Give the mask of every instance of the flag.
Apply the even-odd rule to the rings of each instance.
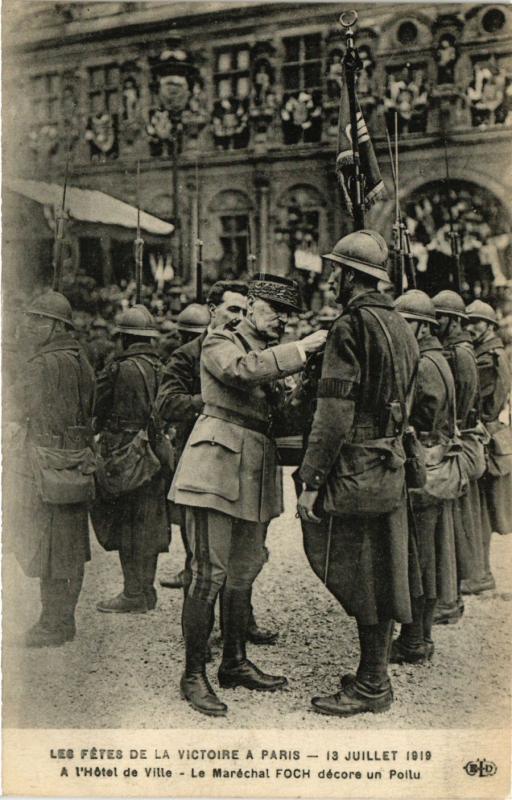
[[[364,204],[367,208],[380,199],[385,199],[387,195],[369,133],[356,95],[358,141],[361,173],[363,177],[363,196]],[[353,170],[352,133],[351,129],[349,97],[347,84],[344,79],[341,89],[338,129],[338,153],[336,161],[336,170],[348,212],[353,214],[351,193],[349,188]]]

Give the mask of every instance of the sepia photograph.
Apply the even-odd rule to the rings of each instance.
[[[511,723],[512,479],[512,6],[506,3],[262,2],[256,0],[4,1],[2,5],[2,685],[4,793],[31,796],[443,797],[505,798],[510,790]]]

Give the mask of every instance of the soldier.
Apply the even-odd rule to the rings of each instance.
[[[281,471],[277,468],[275,443],[268,435],[273,400],[272,381],[302,370],[308,353],[319,349],[325,340],[325,332],[317,332],[297,343],[279,344],[290,310],[300,310],[300,296],[295,281],[272,275],[261,275],[250,282],[246,316],[234,331],[215,329],[204,339],[201,358],[201,393],[205,404],[186,445],[171,488],[170,499],[187,507],[187,534],[192,552],[192,581],[184,604],[183,617],[186,651],[186,666],[181,681],[182,696],[199,712],[214,716],[225,716],[228,708],[216,695],[207,678],[205,668],[206,646],[212,625],[212,611],[216,596],[225,583],[223,609],[223,656],[218,681],[223,688],[242,686],[251,689],[272,691],[286,686],[286,678],[266,674],[246,658],[246,643],[251,604],[251,586],[266,561],[264,542],[269,521],[282,512]]]
[[[472,429],[476,423],[478,399],[478,372],[470,335],[461,325],[466,319],[465,301],[453,290],[443,290],[432,298],[439,324],[438,335],[443,347],[444,354],[450,366],[454,378],[455,386],[457,426],[461,433]],[[459,588],[457,604],[448,607],[438,602],[435,618],[436,624],[454,624],[462,617],[464,606],[461,595],[461,584],[463,580],[480,581],[483,577],[483,555],[478,527],[480,523],[481,512],[476,481],[469,481],[467,493],[454,502],[454,522],[456,549],[457,577]]]
[[[110,335],[108,323],[102,317],[97,317],[91,324],[88,342],[85,345],[85,349],[90,362],[97,374],[102,371],[113,356],[115,351],[115,345],[110,339]]]
[[[457,595],[452,501],[439,499],[421,489],[412,489],[409,494],[411,500],[414,519],[413,533],[420,566],[423,594],[418,597],[411,596],[412,623],[402,625],[400,635],[392,644],[391,662],[421,663],[431,658],[434,651],[432,632],[434,613],[438,592],[445,603],[456,603]],[[410,290],[396,300],[395,307],[411,326],[419,345],[420,358],[410,421],[426,451],[448,442],[454,433],[454,416],[455,386],[450,368],[442,353],[442,345],[434,334],[438,325],[434,306],[428,295],[418,290]],[[442,555],[450,548],[451,558]]]
[[[95,382],[93,371],[80,345],[69,333],[73,327],[71,306],[64,295],[49,290],[32,302],[27,312],[26,335],[34,352],[28,360],[24,375],[13,387],[7,402],[7,418],[20,424],[25,441],[17,456],[12,453],[15,484],[6,491],[6,514],[15,554],[26,576],[40,578],[42,611],[39,620],[27,633],[26,644],[33,647],[60,645],[75,638],[75,610],[83,582],[84,563],[90,559],[87,506],[94,493],[92,441],[92,412]],[[53,479],[53,487],[47,484]]]
[[[91,512],[92,521],[99,541],[106,550],[118,550],[124,579],[124,590],[116,596],[97,605],[99,611],[109,613],[143,613],[156,607],[157,597],[154,585],[158,554],[168,550],[170,538],[170,527],[167,515],[166,492],[167,488],[162,470],[158,466],[142,484],[116,497],[103,491]],[[158,387],[160,364],[153,341],[158,335],[153,317],[145,306],[137,305],[125,311],[120,317],[118,330],[122,337],[122,352],[99,379],[97,400],[95,405],[96,429],[100,434],[100,450],[108,465],[110,458],[122,448],[128,448],[140,431],[148,431],[152,445],[151,417]]]
[[[176,350],[162,371],[161,380],[157,401],[158,410],[163,420],[169,425],[175,425],[176,462],[180,457],[191,430],[203,407],[200,386],[200,376],[199,367],[201,347],[211,320],[211,314],[206,306],[193,302],[179,313],[177,320],[177,328],[184,342]],[[173,508],[172,521],[179,524],[186,555],[185,568],[169,579],[161,579],[160,584],[167,588],[185,588],[187,567],[190,561],[191,555],[186,536],[184,510]]]
[[[501,455],[501,448],[494,443],[492,436],[499,440],[499,432],[504,428],[499,418],[510,394],[512,379],[502,340],[498,336],[496,331],[498,324],[495,310],[486,303],[476,300],[467,307],[466,311],[469,321],[467,328],[473,339],[479,374],[481,405],[481,417],[491,437],[487,471],[479,483],[482,512],[482,530],[484,554],[484,580],[480,587],[480,591],[496,588],[490,565],[490,545],[492,532],[507,533],[511,531],[512,487],[511,455]]]
[[[356,676],[343,676],[341,690],[332,695],[312,698],[313,709],[323,714],[347,716],[369,711],[386,711],[394,699],[387,671],[394,621],[411,623],[408,565],[409,538],[401,435],[405,424],[404,404],[410,396],[419,359],[418,346],[409,325],[394,309],[392,300],[377,290],[378,280],[387,278],[388,249],[382,237],[372,230],[360,230],[339,240],[331,253],[324,257],[334,268],[339,281],[338,300],[345,310],[332,326],[326,345],[314,419],[300,473],[304,487],[298,503],[299,514],[305,523],[323,522],[318,514],[328,511],[328,521],[318,528],[323,547],[323,567],[312,566],[349,615],[356,618],[362,655]],[[338,502],[343,476],[370,473],[366,494],[370,508],[361,514],[358,492],[353,504],[358,513],[346,513],[347,504]],[[375,468],[379,463],[388,467],[381,481],[373,485]],[[388,500],[389,513],[380,513],[391,482],[394,486],[393,497]],[[316,541],[311,549],[318,553],[321,543]],[[402,456],[395,462],[395,446]],[[307,550],[308,528],[304,529]]]

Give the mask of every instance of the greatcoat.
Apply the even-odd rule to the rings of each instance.
[[[481,417],[491,436],[501,428],[499,417],[505,406],[511,390],[512,377],[502,341],[498,336],[492,336],[477,345],[475,349],[479,374],[481,402]],[[512,455],[500,457],[494,454],[494,448],[491,440],[489,457],[488,470],[479,483],[482,508],[482,525],[484,532],[484,543],[493,531],[504,534],[512,532]],[[511,425],[510,412],[507,420]],[[487,562],[486,571],[490,569]]]
[[[138,431],[147,427],[151,411],[151,402],[156,396],[160,364],[155,348],[148,344],[132,344],[110,364],[99,378],[95,415],[96,430],[115,438],[115,447],[121,447],[129,443]],[[129,555],[135,551],[136,540],[144,539],[144,553],[148,556],[167,551],[170,538],[170,528],[167,512],[165,480],[159,471],[149,483],[131,492],[115,497],[98,494],[91,512],[92,523],[99,541],[106,550],[122,550]],[[134,361],[144,370],[151,395],[150,399],[141,374]]]
[[[393,360],[388,344],[377,324],[369,325],[363,310],[366,306],[379,315],[390,332],[396,359],[395,363],[403,395],[411,388],[419,357],[418,345],[409,325],[394,308],[392,299],[376,291],[368,291],[352,299],[332,327],[327,340],[318,390],[318,400],[307,448],[299,474],[308,487],[322,490],[338,459],[343,459],[344,442],[362,442],[383,436],[382,415],[387,404],[398,399]],[[392,618],[399,622],[411,622],[410,591],[413,596],[421,595],[421,583],[414,546],[409,534],[405,486],[402,503],[390,514],[371,516],[346,515],[333,517],[320,526],[304,525],[306,552],[312,567],[347,612],[364,625],[373,625]],[[375,499],[378,506],[379,486],[375,486]],[[330,525],[331,535],[327,535],[326,526]]]
[[[28,456],[28,448],[32,445],[63,449],[75,449],[87,446],[86,440],[76,441],[72,428],[86,428],[91,432],[84,437],[92,442],[92,414],[95,385],[94,373],[79,343],[67,333],[55,337],[28,360],[21,377],[7,392],[6,417],[8,421],[18,424],[19,441],[23,438],[20,448],[6,456],[5,501],[7,539],[27,576],[69,580],[82,572],[84,562],[90,560],[87,504],[53,505],[42,502],[37,492]]]
[[[278,466],[275,443],[268,435],[272,406],[271,383],[302,369],[304,361],[301,351],[294,342],[269,346],[247,319],[243,319],[234,332],[224,329],[211,331],[203,342],[201,358],[201,392],[205,406],[189,437],[175,474],[169,498],[180,505],[212,509],[242,520],[266,523],[283,511],[281,470]]]

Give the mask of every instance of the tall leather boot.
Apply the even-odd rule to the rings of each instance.
[[[238,590],[231,589],[225,586],[223,600],[223,613],[224,639],[223,656],[218,675],[220,685],[224,688],[233,688],[237,686],[243,686],[250,689],[264,691],[273,691],[283,688],[287,685],[287,679],[283,676],[274,676],[265,673],[247,659],[246,652],[247,628],[250,615],[250,609],[251,593],[250,589]]]
[[[423,596],[411,598],[412,622],[402,624],[400,635],[392,644],[390,662],[393,663],[409,663],[413,664],[424,663],[429,657],[429,649],[425,643],[424,632],[424,620],[425,598]]]
[[[424,639],[427,649],[427,655],[428,659],[431,659],[434,653],[434,645],[432,633],[433,623],[436,605],[436,599],[425,600],[423,619],[423,625]]]
[[[279,632],[265,628],[261,628],[256,621],[252,604],[252,588],[251,590],[250,608],[247,632],[247,641],[256,645],[271,645],[275,644],[279,636]]]
[[[211,629],[212,611],[211,604],[203,600],[199,600],[188,594],[185,600],[182,621],[185,639],[186,657],[185,671],[180,682],[181,696],[197,711],[209,716],[226,716],[228,708],[224,703],[219,700],[208,680],[206,673],[206,649]]]
[[[360,663],[354,680],[349,675],[342,678],[342,689],[333,695],[313,697],[312,703],[315,710],[323,714],[343,717],[369,712],[378,713],[388,710],[393,700],[393,694],[389,677],[387,671],[393,626],[392,620],[369,626],[358,624],[361,653]]]

